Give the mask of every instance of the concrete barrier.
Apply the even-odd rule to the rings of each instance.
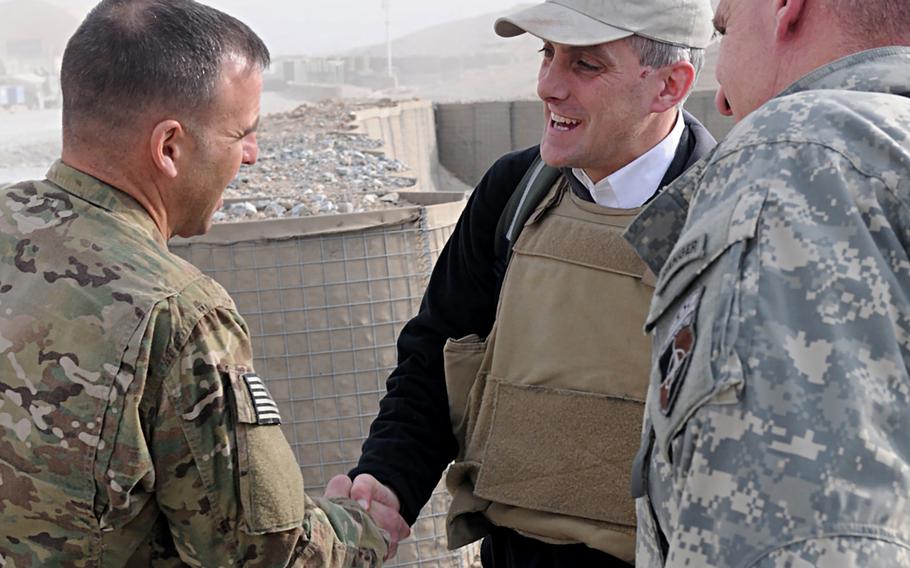
[[[526,116],[530,107],[536,106],[541,109],[540,103],[499,101],[456,104],[439,104],[435,105],[436,119],[436,134],[439,146],[439,162],[459,179],[473,187],[491,164],[499,157],[515,149],[527,146],[527,142],[539,141],[539,128],[537,136],[529,136],[528,131],[534,128]],[[542,123],[540,110],[536,113],[538,124]]]

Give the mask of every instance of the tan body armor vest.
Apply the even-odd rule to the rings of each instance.
[[[629,486],[632,463],[639,441],[650,359],[650,345],[642,330],[653,288],[644,264],[620,235],[639,210],[614,210],[580,200],[561,177],[524,227],[516,243],[503,284],[493,330],[485,341],[475,336],[449,341],[445,348],[446,376],[451,420],[459,445],[459,455],[447,473],[447,485],[453,497],[447,523],[449,544],[452,549],[486,536],[491,524],[511,528],[527,536],[555,544],[581,543],[631,562],[634,557],[635,513]]]

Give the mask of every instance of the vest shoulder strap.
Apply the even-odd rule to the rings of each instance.
[[[552,187],[560,174],[560,170],[546,165],[539,154],[525,174],[507,203],[498,221],[496,231],[497,236],[496,245],[500,247],[504,246],[506,250],[497,250],[497,256],[504,256],[506,266],[511,258],[512,249],[528,219]]]

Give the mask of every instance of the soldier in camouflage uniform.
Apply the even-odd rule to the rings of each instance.
[[[172,234],[187,236],[205,232],[225,186],[242,163],[254,163],[262,70],[269,62],[268,50],[251,30],[235,19],[190,0],[105,0],[90,14],[70,42],[63,59],[64,152],[45,180],[8,186],[0,200],[0,352],[0,565],[4,567],[159,566],[341,567],[379,566],[387,552],[386,536],[356,503],[307,498],[300,470],[280,428],[280,412],[253,368],[248,329],[224,289],[166,249]]]
[[[640,567],[910,567],[910,242],[910,43],[910,10],[905,2],[832,0],[828,2],[721,0],[714,25],[724,36],[718,68],[718,106],[741,121],[715,151],[670,187],[631,226],[626,237],[660,276],[646,325],[653,335],[653,364],[642,445],[633,475],[639,518],[637,561]]]

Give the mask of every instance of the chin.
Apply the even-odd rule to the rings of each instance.
[[[567,167],[571,167],[572,158],[565,153],[553,148],[544,141],[541,145],[540,150],[541,157],[548,166],[558,168]]]
[[[189,238],[206,234],[211,229],[212,225],[211,220],[207,220],[204,224],[185,227],[176,232],[175,235],[184,238]]]

